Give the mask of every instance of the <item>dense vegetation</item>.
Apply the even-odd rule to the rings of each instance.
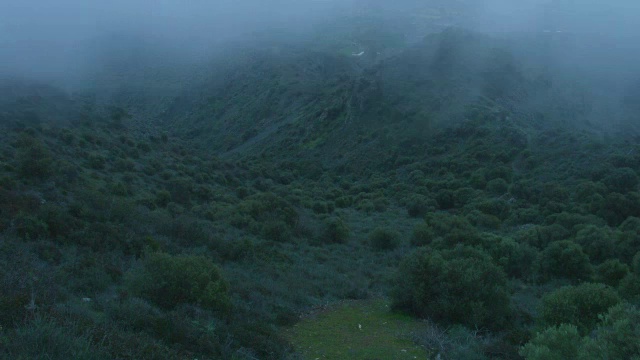
[[[414,340],[436,358],[621,359],[640,358],[640,151],[629,134],[602,133],[596,124],[566,121],[566,117],[591,119],[593,114],[575,104],[574,94],[560,96],[562,84],[550,85],[549,74],[528,73],[502,43],[476,34],[447,30],[397,54],[357,67],[348,56],[300,47],[285,55],[276,50],[257,50],[209,82],[193,86],[163,106],[102,103],[89,96],[70,96],[40,84],[7,83],[1,88],[0,119],[0,355],[10,359],[291,359],[300,357],[282,331],[298,322],[301,314],[347,299],[390,299],[394,309],[428,321]],[[531,110],[541,97],[556,101]]]

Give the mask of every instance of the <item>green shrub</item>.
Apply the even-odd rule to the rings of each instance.
[[[640,275],[633,273],[629,273],[620,281],[618,289],[621,295],[626,299],[632,302],[640,303]]]
[[[284,222],[291,227],[295,225],[299,218],[296,211],[287,201],[273,193],[272,192],[254,194],[248,197],[240,203],[239,208],[240,213],[248,215],[256,222],[260,222],[271,221],[276,219]]]
[[[169,191],[165,190],[161,190],[156,193],[156,197],[155,202],[157,206],[162,207],[166,207],[171,201],[171,194]]]
[[[631,192],[624,195],[619,193],[609,193],[604,200],[601,208],[598,212],[598,215],[604,218],[610,226],[618,226],[630,216],[637,216],[640,212],[640,196],[636,192]]]
[[[471,202],[475,198],[476,194],[475,190],[469,187],[461,187],[454,191],[454,201],[457,207],[462,207]],[[436,206],[435,201],[433,208],[434,210]]]
[[[110,193],[111,193],[118,196],[126,196],[132,193],[131,189],[130,191],[130,186],[121,181],[118,181],[110,185]]]
[[[377,250],[383,251],[384,250],[390,250],[394,249],[400,245],[400,235],[396,232],[392,230],[385,228],[375,228],[369,235],[369,242],[372,247]]]
[[[542,205],[547,203],[550,201],[554,201],[560,203],[565,203],[569,198],[569,193],[567,189],[562,185],[557,183],[551,182],[547,182],[542,187],[542,191],[538,199],[538,203]]]
[[[416,246],[422,246],[429,245],[434,239],[434,233],[431,227],[430,227],[425,223],[423,222],[418,224],[414,227],[411,239],[411,245]]]
[[[637,265],[632,265],[632,269],[638,273],[640,273],[640,218],[630,216],[618,226],[618,231],[614,233],[616,241],[616,249],[617,257],[626,262],[634,263]],[[635,261],[633,258],[634,255],[638,256]]]
[[[165,223],[158,227],[158,230],[163,234],[172,237],[175,243],[185,246],[207,246],[213,241],[212,226],[210,222],[192,217],[188,215],[182,215]]]
[[[508,217],[510,212],[510,206],[508,202],[504,200],[500,199],[493,199],[491,200],[484,201],[476,205],[478,209],[485,214],[492,215],[502,220]]]
[[[616,231],[614,234],[615,244],[616,248],[615,257],[626,263],[632,264],[632,269],[636,269],[636,272],[639,272],[640,266],[638,264],[637,259],[634,266],[634,256],[640,252],[640,232],[634,231]]]
[[[617,259],[611,259],[604,262],[596,267],[596,280],[612,287],[616,287],[619,283],[629,272],[629,266],[623,263]]]
[[[480,229],[496,230],[498,229],[503,225],[500,219],[494,215],[486,214],[478,210],[473,210],[467,214],[466,217],[472,225]]]
[[[68,213],[66,209],[53,203],[47,203],[40,208],[38,212],[38,216],[46,225],[50,236],[55,239],[58,238],[63,238],[67,236],[75,229],[79,227],[79,222]]]
[[[569,209],[568,211],[564,211],[550,215],[546,218],[546,222],[560,225],[566,229],[570,229],[573,234],[578,230],[586,226],[593,225],[603,228],[606,224],[602,219],[594,215],[590,214],[586,215],[573,212],[572,213],[573,209]]]
[[[548,246],[549,243],[556,241],[567,239],[571,234],[567,229],[562,226],[557,224],[546,226],[529,226],[518,232],[516,237],[519,242],[524,242],[539,249],[543,249]]]
[[[548,326],[555,326],[563,324],[574,324],[583,335],[592,330],[597,324],[599,315],[603,314],[611,307],[619,303],[621,299],[615,290],[603,284],[584,283],[576,286],[566,286],[558,289],[542,297],[541,315],[543,323]]]
[[[176,203],[182,205],[188,205],[191,201],[192,196],[194,189],[194,183],[192,179],[188,177],[181,177],[170,180],[168,187],[171,194],[171,200]]]
[[[138,149],[144,152],[145,153],[149,153],[147,152],[151,151],[151,146],[149,143],[145,142],[141,142],[137,144],[137,149]]]
[[[494,166],[487,168],[486,177],[487,180],[502,179],[506,182],[511,182],[513,175],[513,169],[509,166]]]
[[[548,328],[544,331],[539,333],[520,350],[520,355],[527,360],[557,360],[578,359],[578,354],[582,339],[575,325],[565,324]]]
[[[518,243],[510,238],[501,237],[489,234],[482,235],[482,246],[492,257],[495,263],[502,267],[506,274],[511,277],[523,279],[533,279],[535,266],[538,259],[538,251],[534,248],[526,244]]]
[[[441,359],[480,360],[489,360],[490,358],[486,355],[488,348],[495,344],[493,341],[487,339],[474,329],[469,329],[463,326],[458,325],[446,328],[442,328],[431,322],[425,322],[424,326],[412,336],[415,342],[420,346],[427,349],[431,349],[433,353],[438,353]]]
[[[375,205],[371,200],[367,199],[363,199],[357,203],[356,208],[357,209],[367,214],[373,213],[375,209]]]
[[[80,173],[81,167],[66,160],[58,161],[56,168],[57,168],[56,172],[58,177],[58,181],[63,188],[71,188],[77,181],[80,177]]]
[[[277,242],[287,242],[291,240],[292,236],[291,231],[289,227],[284,221],[278,220],[270,220],[272,221],[267,221],[262,224],[262,229],[261,234],[265,239]]]
[[[509,298],[506,289],[506,277],[503,271],[493,263],[489,255],[481,251],[465,247],[458,247],[454,250],[436,251],[426,248],[420,248],[410,255],[401,263],[393,292],[393,306],[421,317],[426,317],[438,321],[475,327],[501,328],[510,314]]]
[[[420,217],[424,216],[427,212],[435,210],[436,205],[433,200],[421,195],[414,195],[408,202],[407,207],[407,211],[409,216],[414,217]]]
[[[389,205],[389,201],[383,196],[378,196],[372,200],[373,206],[376,212],[383,212]]]
[[[594,195],[598,195],[602,196],[608,192],[606,188],[601,182],[584,181],[575,186],[574,191],[574,200],[577,202],[585,201],[589,202]]]
[[[8,359],[23,360],[65,360],[69,359],[88,360],[106,360],[111,358],[102,344],[94,340],[91,333],[82,331],[75,326],[62,326],[48,319],[37,318],[10,332],[6,339],[2,339],[2,333],[0,329],[0,357]]]
[[[497,179],[490,180],[486,185],[486,191],[494,195],[500,195],[505,194],[508,190],[508,184],[504,179],[500,178],[495,178]]]
[[[326,242],[331,243],[346,243],[349,237],[350,233],[349,227],[347,225],[342,219],[337,217],[333,217],[326,222],[325,227],[323,238]]]
[[[634,170],[630,168],[619,168],[612,171],[609,175],[604,178],[604,182],[611,192],[625,193],[636,189],[639,181],[638,177]]]
[[[583,348],[584,354],[590,354],[593,359],[640,359],[640,311],[637,307],[626,304],[619,304],[610,308],[608,312],[602,317],[602,323],[595,329],[592,339],[586,338],[585,345]]]
[[[591,261],[595,263],[600,263],[608,259],[615,257],[616,252],[616,248],[612,231],[605,227],[599,227],[592,225],[587,225],[587,226],[578,231],[575,238],[576,242],[581,245],[584,250],[588,255]]]
[[[24,240],[34,240],[46,237],[48,235],[49,231],[47,224],[37,217],[35,216],[25,214],[21,212],[16,217],[14,220],[14,225],[17,236]]]
[[[530,203],[537,203],[541,192],[539,183],[533,180],[518,180],[511,185],[509,189],[509,193],[513,196],[519,200],[526,201]]]
[[[450,190],[449,190],[441,189],[443,190],[439,190],[436,194],[435,199],[438,205],[439,209],[444,210],[452,209],[455,205],[454,192]]]
[[[587,336],[581,337],[578,329],[575,325],[567,324],[549,328],[535,337],[521,349],[520,354],[527,360],[562,360],[566,359],[587,360],[610,359],[640,359],[640,311],[634,306],[626,304],[619,304],[610,308],[606,313],[601,316],[601,323]]]
[[[435,236],[443,238],[447,247],[453,247],[461,243],[469,245],[475,245],[478,241],[478,232],[469,221],[466,217],[457,215],[451,215],[447,213],[440,212],[436,213],[430,213],[425,218],[426,223],[430,226],[433,231]]]
[[[196,304],[212,310],[227,311],[230,307],[230,299],[228,293],[228,286],[217,266],[208,259],[202,256],[190,256],[184,255],[174,256],[163,253],[153,253],[144,259],[142,267],[132,270],[128,275],[128,287],[131,292],[155,304],[164,309],[172,309],[181,304]]]
[[[640,275],[640,252],[637,252],[633,258],[632,261],[632,271],[636,273],[638,275]]]
[[[21,176],[34,179],[44,179],[50,176],[53,171],[53,158],[48,148],[38,139],[28,136],[23,136],[19,142],[19,146],[16,157],[17,159],[18,170]]]
[[[484,189],[486,186],[487,181],[485,175],[485,169],[478,169],[472,173],[469,179],[469,183],[476,189]]]
[[[96,170],[100,170],[104,169],[106,162],[106,158],[103,156],[99,154],[95,153],[90,153],[87,158],[86,165],[90,168]]]
[[[622,231],[630,231],[638,233],[640,233],[640,218],[636,217],[628,217],[625,221],[621,223],[618,229]]]
[[[335,199],[335,201],[336,207],[341,208],[345,208],[349,207],[353,205],[353,198],[350,196],[342,196]]]
[[[253,258],[255,254],[255,246],[253,242],[247,238],[240,239],[235,239],[230,241],[222,242],[221,246],[215,249],[220,255],[223,259],[231,261],[239,261],[247,259]]]
[[[68,288],[88,296],[94,294],[104,291],[108,287],[113,284],[114,280],[107,272],[104,265],[99,263],[94,256],[86,256],[70,264],[66,264],[61,267],[59,277],[64,280]]]
[[[564,278],[572,280],[582,280],[589,279],[592,275],[593,270],[588,257],[582,250],[581,246],[569,240],[551,242],[544,250],[541,255],[540,260],[539,271],[543,280],[548,280],[554,277],[559,278]]]
[[[30,295],[26,290],[18,291],[14,290],[9,294],[6,293],[0,294],[0,326],[9,327],[23,322],[27,317],[29,312],[26,308],[30,301]],[[2,344],[0,342],[0,349]]]
[[[133,171],[136,169],[136,164],[133,160],[129,159],[117,159],[113,164],[113,170],[120,172]]]
[[[312,206],[312,210],[317,214],[325,214],[329,212],[328,210],[327,203],[323,201],[315,201]]]
[[[76,136],[75,133],[68,129],[64,129],[59,133],[59,138],[67,145],[73,145],[76,140]]]

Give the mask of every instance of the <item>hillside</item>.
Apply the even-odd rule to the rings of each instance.
[[[604,105],[586,89],[525,62],[509,41],[462,30],[447,30],[402,47],[390,46],[383,57],[364,60],[331,46],[279,45],[237,49],[234,56],[155,77],[143,73],[127,87],[126,75],[112,81],[123,90],[69,95],[48,85],[15,81],[1,86],[0,122],[0,356],[9,359],[304,359],[306,355],[349,352],[360,357],[372,356],[370,342],[387,343],[398,353],[425,354],[432,359],[539,359],[539,353],[559,357],[623,359],[638,356],[640,280],[640,150],[630,134],[623,136],[604,119],[594,122]],[[326,341],[325,324],[339,330],[351,343]],[[375,330],[374,340],[361,331],[362,325]],[[378,322],[389,321],[398,330],[391,332]],[[634,109],[632,88],[624,99]],[[99,76],[108,85],[114,73]]]
[[[442,128],[480,117],[500,120],[528,136],[542,129],[569,125],[582,130],[597,131],[605,127],[598,120],[604,105],[585,90],[571,86],[562,79],[553,78],[553,72],[533,69],[512,50],[512,42],[461,30],[448,30],[442,33],[430,35],[423,40],[394,55],[390,55],[371,63],[354,56],[337,53],[312,51],[305,47],[284,48],[278,47],[255,51],[245,55],[231,69],[215,68],[209,80],[177,97],[161,116],[169,132],[180,133],[224,157],[242,159],[268,156],[271,160],[313,159],[329,169],[341,166],[375,167],[395,156],[402,156],[406,148],[403,144],[422,142]]]

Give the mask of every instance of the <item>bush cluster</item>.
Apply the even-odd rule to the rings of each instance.
[[[157,252],[149,255],[143,261],[142,266],[131,271],[128,275],[128,288],[132,293],[150,301],[164,309],[172,309],[181,304],[196,304],[208,309],[225,312],[230,309],[230,300],[228,292],[228,286],[219,269],[212,261],[202,256],[194,256],[182,255],[174,256],[164,253]]]
[[[506,276],[502,270],[493,263],[489,255],[481,251],[465,247],[458,247],[454,250],[440,251],[427,248],[418,249],[402,262],[396,281],[397,285],[393,291],[393,304],[395,308],[405,310],[417,316],[454,324],[460,324],[472,327],[483,327],[493,329],[498,329],[506,324],[511,312],[506,285]]]

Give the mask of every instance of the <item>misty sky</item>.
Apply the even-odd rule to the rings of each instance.
[[[640,1],[636,0],[399,0],[391,1],[371,0],[131,0],[0,0],[0,73],[28,72],[37,76],[58,71],[69,71],[82,62],[80,49],[95,39],[113,34],[149,37],[187,48],[213,47],[217,43],[252,33],[287,32],[292,33],[301,32],[318,22],[358,11],[365,8],[378,8],[381,12],[414,8],[429,3],[438,8],[453,6],[466,9],[464,25],[492,32],[535,31],[545,30],[606,35],[635,39],[640,38]]]
[[[338,2],[323,0],[272,0],[268,1],[252,0],[115,0],[103,1],[81,0],[31,0],[9,1],[4,0],[0,5],[0,36],[4,44],[22,41],[63,41],[85,39],[116,31],[121,32],[147,32],[169,37],[178,37],[188,35],[201,36],[203,32],[213,37],[225,37],[232,33],[251,31],[266,25],[272,25],[281,22],[283,26],[294,26],[302,19],[308,19],[336,6]]]
[[[382,5],[385,9],[400,8],[410,8],[416,4],[432,4],[437,8],[449,7],[456,9],[465,9],[464,19],[469,27],[491,31],[503,31],[507,32],[540,30],[545,29],[571,31],[575,32],[625,35],[639,34],[640,10],[640,1],[636,0],[401,0],[389,1],[376,0],[387,4]],[[359,3],[370,3],[370,1],[363,0]]]
[[[28,69],[33,73],[46,72],[53,68],[68,67],[66,63],[79,61],[71,57],[78,56],[79,48],[101,37],[126,34],[136,37],[144,36],[154,39],[162,39],[174,45],[187,45],[202,46],[220,41],[227,41],[244,34],[261,31],[288,30],[295,31],[339,7],[339,3],[332,0],[272,0],[268,1],[252,0],[190,0],[186,1],[172,0],[113,0],[105,1],[83,0],[24,0],[14,1],[0,0],[0,73]]]

